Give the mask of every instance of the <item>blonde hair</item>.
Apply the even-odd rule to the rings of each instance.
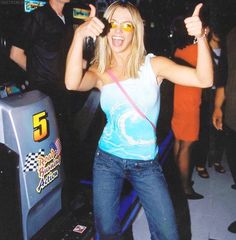
[[[144,28],[143,21],[137,8],[132,4],[128,2],[123,4],[121,1],[116,1],[109,6],[106,10],[103,17],[109,21],[112,17],[117,8],[127,8],[130,13],[132,17],[132,21],[134,25],[134,36],[133,34],[131,53],[127,63],[127,67],[125,70],[125,74],[129,77],[134,78],[138,76],[138,72],[140,67],[144,61],[144,57],[146,53],[144,42]],[[96,44],[94,60],[92,62],[96,65],[99,72],[104,73],[111,63],[112,57],[112,52],[110,47],[108,43],[107,36],[102,37],[98,37]]]

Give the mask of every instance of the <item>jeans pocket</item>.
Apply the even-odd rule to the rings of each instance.
[[[112,165],[113,162],[111,157],[109,157],[109,154],[104,153],[99,150],[97,150],[95,154],[94,166],[94,170],[106,170],[111,169]]]

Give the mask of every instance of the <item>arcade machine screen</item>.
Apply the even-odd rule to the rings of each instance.
[[[35,9],[39,7],[41,7],[45,5],[46,3],[46,1],[38,0],[25,0],[24,3],[24,11],[26,12],[30,12]]]
[[[89,9],[82,8],[76,7],[74,7],[73,10],[73,18],[77,19],[86,20],[86,18],[88,18],[90,12]]]

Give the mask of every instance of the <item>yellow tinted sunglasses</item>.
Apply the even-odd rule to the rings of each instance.
[[[110,23],[111,29],[114,29],[119,27],[121,29],[127,32],[133,32],[134,28],[134,25],[130,22],[124,22],[120,23],[120,24],[114,21],[111,21]]]

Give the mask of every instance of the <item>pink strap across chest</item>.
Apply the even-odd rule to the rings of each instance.
[[[110,69],[108,69],[107,72],[112,79],[117,85],[123,93],[134,108],[138,113],[150,123],[154,130],[155,131],[156,131],[156,127],[154,123],[150,120],[148,118],[137,106],[135,103],[130,97],[122,86],[119,81]]]

